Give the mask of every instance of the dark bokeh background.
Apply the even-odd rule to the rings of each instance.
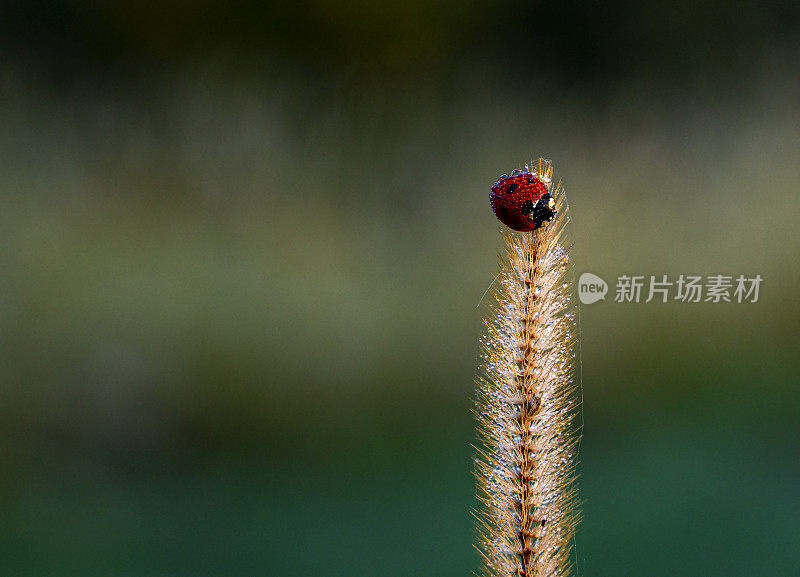
[[[798,336],[800,176],[800,10],[795,2],[501,2],[464,1],[232,3],[164,1],[156,8],[126,1],[0,2],[0,563],[2,575],[151,577],[287,575],[464,576],[479,567],[472,545],[471,398],[481,311],[476,306],[496,270],[497,225],[487,205],[488,188],[496,177],[534,156],[552,157],[564,180],[573,211],[576,271],[592,271],[613,283],[619,274],[759,274],[765,279],[756,304],[617,304],[610,300],[582,308],[584,413],[581,486],[585,516],[576,544],[580,576],[795,575],[800,564],[800,340]]]

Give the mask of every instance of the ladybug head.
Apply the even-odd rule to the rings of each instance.
[[[490,197],[490,203],[497,218],[512,229],[526,232],[536,230],[552,219],[556,215],[555,203],[544,182],[529,172],[514,170],[510,176],[503,174],[492,187]]]

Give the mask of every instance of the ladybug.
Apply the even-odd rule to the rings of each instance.
[[[490,199],[491,207],[499,220],[514,230],[526,232],[538,229],[546,222],[551,220],[556,214],[555,203],[545,183],[530,172],[523,172],[515,169],[510,175],[503,174],[491,188]]]

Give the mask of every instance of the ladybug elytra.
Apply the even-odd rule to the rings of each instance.
[[[495,214],[499,220],[514,230],[526,232],[536,230],[556,215],[555,202],[549,192],[547,185],[532,173],[513,170],[510,176],[503,174],[492,187],[490,197],[490,204]]]

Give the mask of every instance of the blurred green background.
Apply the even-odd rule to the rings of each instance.
[[[0,575],[19,576],[101,576],[148,577],[288,575],[464,576],[479,568],[472,546],[471,401],[482,310],[476,307],[496,271],[497,223],[488,206],[488,189],[497,176],[540,154],[555,160],[571,202],[576,272],[592,271],[613,284],[607,301],[581,308],[584,415],[581,480],[585,519],[576,542],[580,576],[795,575],[800,564],[800,338],[798,334],[800,173],[800,9],[795,2],[525,2],[501,1],[228,3],[54,0],[0,3],[0,268]],[[745,304],[613,303],[614,281],[621,274],[720,274],[763,276],[759,302]]]

